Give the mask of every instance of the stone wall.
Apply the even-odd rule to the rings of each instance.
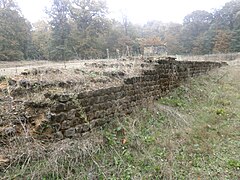
[[[162,61],[151,62],[152,68],[143,70],[142,74],[135,77],[125,78],[122,85],[90,91],[86,91],[75,93],[63,93],[65,94],[49,93],[45,93],[45,99],[39,102],[25,102],[24,106],[25,112],[23,117],[28,124],[31,136],[42,139],[59,139],[75,137],[80,135],[104,124],[110,121],[115,117],[124,116],[131,113],[136,107],[142,106],[159,98],[167,94],[171,90],[179,86],[182,82],[188,78],[198,76],[207,72],[215,68],[221,67],[224,64],[212,62],[196,62],[170,61],[160,60]],[[18,125],[15,131],[24,133],[21,125]]]

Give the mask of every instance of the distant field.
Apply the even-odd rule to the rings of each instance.
[[[10,76],[17,75],[24,71],[25,69],[40,68],[56,68],[69,69],[74,67],[75,68],[83,68],[85,63],[100,62],[113,62],[117,60],[76,60],[74,61],[61,62],[47,61],[17,61],[11,62],[0,61],[0,75],[5,75]]]

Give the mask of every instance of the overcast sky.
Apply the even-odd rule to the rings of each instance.
[[[110,16],[119,20],[121,20],[122,13],[127,15],[133,23],[143,24],[150,20],[158,20],[164,22],[175,22],[182,23],[184,16],[190,13],[195,10],[204,10],[211,11],[215,9],[221,8],[225,3],[231,0],[106,0],[109,8]],[[22,11],[25,17],[32,22],[35,22],[40,19],[45,17],[44,12],[45,7],[50,5],[50,0],[16,0]]]

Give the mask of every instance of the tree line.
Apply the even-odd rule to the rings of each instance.
[[[233,0],[225,4],[221,9],[217,9],[212,12],[200,10],[195,11],[185,16],[182,24],[176,23],[163,23],[159,21],[150,21],[143,25],[138,25],[131,23],[126,15],[122,15],[122,22],[108,18],[108,9],[105,1],[101,0],[52,0],[52,4],[46,12],[48,16],[48,20],[42,20],[36,23],[32,24],[24,18],[20,9],[13,0],[0,0],[0,60],[5,61],[29,59],[54,60],[85,59],[105,58],[109,57],[114,58],[124,55],[139,55],[143,54],[143,47],[147,44],[163,44],[167,46],[168,54],[174,55],[177,54],[181,55],[186,54],[199,55],[206,54],[219,53],[240,52],[240,0]]]

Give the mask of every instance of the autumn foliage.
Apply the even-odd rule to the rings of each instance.
[[[109,10],[104,0],[53,0],[51,6],[47,8],[48,21],[42,20],[33,24],[23,17],[20,9],[13,0],[0,0],[0,60],[4,61],[30,59],[60,60],[79,59],[116,58],[120,56],[132,56],[143,55],[143,46],[156,46],[163,45],[167,47],[168,54],[175,55],[181,55],[188,54],[197,55],[219,53],[240,52],[240,0],[233,0],[227,3],[220,9],[209,12],[202,10],[197,10],[185,16],[182,23],[163,23],[159,21],[150,21],[143,25],[133,24],[125,13],[122,17],[122,20],[118,21],[108,17]]]

